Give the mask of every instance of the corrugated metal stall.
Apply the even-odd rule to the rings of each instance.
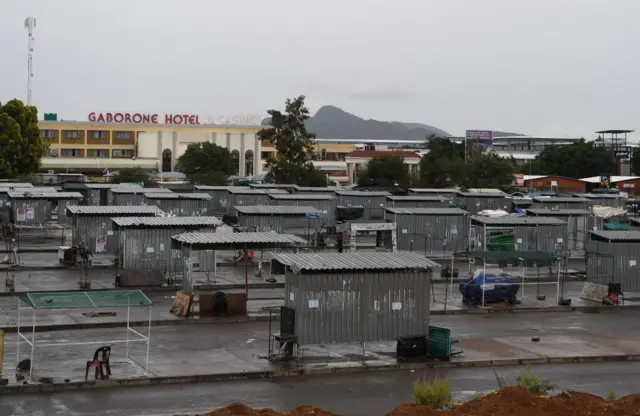
[[[123,186],[120,187],[108,189],[108,197],[110,205],[124,206],[141,205],[145,204],[145,198],[144,194],[149,192],[149,189],[140,187],[135,187]],[[171,193],[171,190],[164,188],[153,188],[154,193],[165,193],[163,192]]]
[[[74,245],[84,243],[92,253],[106,253],[115,254],[117,246],[116,233],[112,230],[111,223],[111,218],[120,217],[160,216],[164,213],[155,206],[68,206],[66,212],[66,216],[71,226],[72,232],[72,241]]]
[[[265,183],[259,184],[255,183],[257,184],[249,184],[250,188],[253,189],[266,190],[270,190],[277,189],[286,191],[288,193],[292,192],[295,188],[295,185],[291,184],[277,184]]]
[[[559,209],[555,210],[543,209],[527,209],[527,216],[534,216],[552,218],[557,218],[567,224],[567,241],[565,247],[569,252],[570,257],[580,257],[584,256],[589,235],[589,231],[593,230],[594,228],[599,229],[603,227],[601,218],[596,218],[591,211],[582,209]]]
[[[386,218],[388,222],[393,222],[397,224],[397,244],[399,250],[408,250],[429,255],[439,255],[443,253],[447,255],[460,251],[466,251],[469,244],[469,213],[459,208],[386,208]]]
[[[271,200],[271,205],[282,206],[305,206],[315,208],[321,212],[322,219],[320,220],[321,224],[320,228],[336,226],[336,214],[337,200],[335,196],[318,193],[319,194],[289,194],[285,195],[275,194],[270,195]]]
[[[312,236],[320,230],[321,220],[321,213],[318,209],[308,206],[266,206],[258,205],[256,206],[239,206],[235,207],[235,211],[238,218],[238,224],[250,232],[263,232],[274,231],[279,233],[296,235],[301,236]]]
[[[269,205],[270,202],[269,193],[264,190],[250,189],[244,189],[230,188],[228,191],[228,200],[226,213],[230,214],[234,212],[234,207],[239,206]]]
[[[84,185],[87,190],[87,194],[85,200],[85,205],[104,206],[109,205],[109,196],[108,190],[114,188],[125,186],[138,188],[142,188],[136,184],[125,184],[103,183],[85,183]]]
[[[445,208],[450,206],[450,200],[443,196],[435,195],[391,195],[386,197],[387,201],[387,207],[400,208]]]
[[[616,194],[608,194],[586,193],[580,194],[574,194],[575,197],[579,197],[584,198],[590,201],[592,205],[605,206],[624,209],[626,206],[626,198]]]
[[[564,252],[567,248],[567,223],[556,218],[538,217],[506,216],[500,217],[472,216],[470,232],[470,251],[541,251],[549,253]],[[498,237],[503,238],[501,243],[491,243]],[[494,248],[493,245],[500,245],[509,247]],[[507,240],[513,242],[503,242]]]
[[[430,195],[441,196],[447,197],[449,199],[454,198],[457,194],[458,190],[454,188],[409,188],[409,195],[421,195],[426,196]]]
[[[53,187],[34,187],[30,184],[25,184],[30,186],[23,187],[5,186],[0,186],[0,217],[3,222],[7,223],[11,221],[11,203],[9,200],[8,193],[13,191],[18,192],[34,192],[53,193],[57,192],[57,189]],[[7,185],[4,182],[3,185]],[[20,185],[25,185],[21,183]]]
[[[54,203],[57,202],[56,213],[57,223],[62,226],[67,227],[71,226],[70,220],[66,215],[67,207],[72,206],[76,206],[80,204],[85,196],[78,192],[66,192],[64,193],[57,193],[57,195],[67,194],[71,196],[57,199]]]
[[[228,186],[217,186],[195,185],[194,187],[196,192],[202,192],[207,193],[212,197],[209,203],[209,214],[214,215],[219,215],[228,213],[231,207],[230,202],[229,189],[244,190],[250,190],[250,187]]]
[[[511,212],[517,212],[517,210],[521,210],[523,211],[525,210],[533,207],[533,200],[530,198],[515,198],[515,197],[511,200],[512,206]]]
[[[502,210],[509,211],[511,204],[510,198],[507,194],[500,192],[457,192],[456,198],[456,203],[460,208],[464,209],[474,215],[485,210]]]
[[[337,190],[335,192],[338,198],[337,205],[341,207],[363,207],[364,209],[363,220],[380,220],[384,218],[384,211],[387,201],[386,197],[392,195],[388,192],[375,191],[369,192],[365,191]]]
[[[213,232],[222,222],[216,217],[202,217],[126,217],[112,218],[113,231],[117,231],[118,246],[116,255],[120,269],[147,269],[160,270],[170,273],[182,273],[185,267],[185,263],[180,250],[171,250],[171,236],[187,232]]]
[[[589,200],[585,198],[571,197],[533,197],[533,208],[554,209],[578,209],[585,210],[589,209],[592,204]]]
[[[591,231],[589,240],[586,265],[587,281],[605,285],[611,282],[619,282],[624,293],[640,292],[640,231]]]
[[[208,208],[211,198],[210,194],[204,193],[145,193],[145,203],[149,205],[155,205],[168,214],[178,216],[206,216],[208,212]]]
[[[440,266],[419,254],[406,252],[386,253],[364,252],[345,253],[299,254],[275,254],[272,263],[272,272],[285,275],[285,306],[295,310],[294,330],[298,345],[387,341],[391,341],[404,336],[428,335],[430,308],[430,281],[433,269]]]
[[[53,207],[55,202],[56,206],[60,203],[66,204],[66,200],[74,200],[78,201],[83,198],[81,194],[76,192],[64,192],[34,193],[18,191],[10,191],[8,195],[11,206],[11,222],[20,227],[43,227],[51,223]]]
[[[194,186],[190,182],[178,181],[172,182],[160,182],[156,183],[156,189],[167,189],[173,192],[182,193],[187,193],[194,192]],[[149,189],[154,189],[153,187]]]
[[[300,194],[323,194],[335,196],[335,190],[342,189],[334,186],[322,187],[306,187],[302,186],[294,185],[293,193]]]

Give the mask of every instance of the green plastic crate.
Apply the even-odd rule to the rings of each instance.
[[[454,355],[460,354],[461,352],[454,351],[451,346],[457,342],[451,339],[451,329],[434,326],[429,326],[428,340],[428,344],[427,346],[429,355],[430,355],[436,358],[442,358],[447,359]]]

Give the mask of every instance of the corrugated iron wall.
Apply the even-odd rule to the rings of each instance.
[[[567,225],[543,225],[535,227],[514,225],[506,226],[493,226],[485,228],[477,224],[470,229],[471,238],[474,240],[473,251],[485,251],[484,243],[486,234],[486,241],[488,241],[492,230],[512,230],[515,242],[514,247],[515,251],[541,251],[551,253],[566,251],[568,246]]]
[[[469,217],[465,215],[432,215],[398,214],[387,213],[387,220],[397,224],[397,238],[398,250],[409,250],[427,254],[467,250],[469,240]]]
[[[551,210],[554,209],[579,209],[588,210],[592,204],[587,201],[583,202],[557,202],[552,200],[554,199],[550,199],[547,201],[533,201],[532,207],[540,209],[547,209]]]
[[[278,215],[254,215],[238,214],[238,221],[239,225],[244,227],[251,232],[264,232],[275,231],[279,233],[287,233],[301,236],[314,235],[320,228],[321,220],[314,218],[302,218],[294,216]]]
[[[58,224],[66,227],[71,225],[70,218],[66,216],[66,206],[73,206],[78,205],[80,201],[76,200],[57,200],[57,220]]]
[[[115,255],[118,247],[117,235],[117,231],[113,231],[110,216],[79,216],[75,215],[71,217],[72,237],[73,244],[77,245],[81,242],[87,245],[88,249],[93,253],[98,254],[102,254],[107,253]]]
[[[384,219],[384,211],[387,203],[386,196],[367,196],[345,195],[337,194],[338,201],[337,202],[337,206],[351,207],[362,206],[364,209],[363,220],[379,220]]]
[[[437,201],[403,200],[392,200],[387,202],[387,206],[395,208],[445,208],[450,207],[449,201]]]
[[[478,193],[478,196],[465,196],[459,195],[456,197],[456,201],[459,206],[474,215],[485,210],[502,210],[509,211],[512,202],[506,198],[481,196],[483,195]]]
[[[308,199],[298,200],[294,199],[290,200],[286,199],[280,199],[272,200],[271,203],[278,206],[302,206],[315,208],[322,212],[323,217],[319,222],[326,227],[336,227],[336,215],[337,199],[333,199],[327,199],[323,200],[315,199]]]
[[[248,194],[228,193],[228,198],[227,213],[232,214],[234,211],[232,207],[246,205],[244,206],[263,205],[270,205],[270,201],[269,194],[266,193],[262,194]]]
[[[401,336],[427,335],[428,331],[430,310],[430,274],[426,271],[417,271],[373,272],[360,271],[344,274],[322,274],[300,275],[287,272],[285,280],[285,306],[295,309],[295,330],[299,345],[318,344],[366,342],[393,340]]]
[[[52,202],[43,198],[38,199],[15,199],[11,201],[11,211],[12,221],[15,225],[20,226],[38,227],[43,226],[51,220],[52,208]]]
[[[610,282],[617,282],[621,283],[622,291],[626,293],[636,292],[640,292],[640,279],[638,278],[640,271],[640,242],[605,242],[588,240],[587,267],[586,266],[587,280],[594,283],[606,285]]]

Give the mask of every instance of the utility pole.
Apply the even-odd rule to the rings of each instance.
[[[32,93],[31,84],[33,76],[33,45],[34,39],[33,32],[36,25],[36,19],[31,17],[27,17],[24,22],[24,26],[28,31],[28,72],[27,95],[27,105],[32,105]]]

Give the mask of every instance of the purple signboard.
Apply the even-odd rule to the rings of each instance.
[[[466,130],[466,145],[469,150],[475,144],[482,145],[485,151],[489,151],[493,148],[492,141],[492,131],[484,130]]]

